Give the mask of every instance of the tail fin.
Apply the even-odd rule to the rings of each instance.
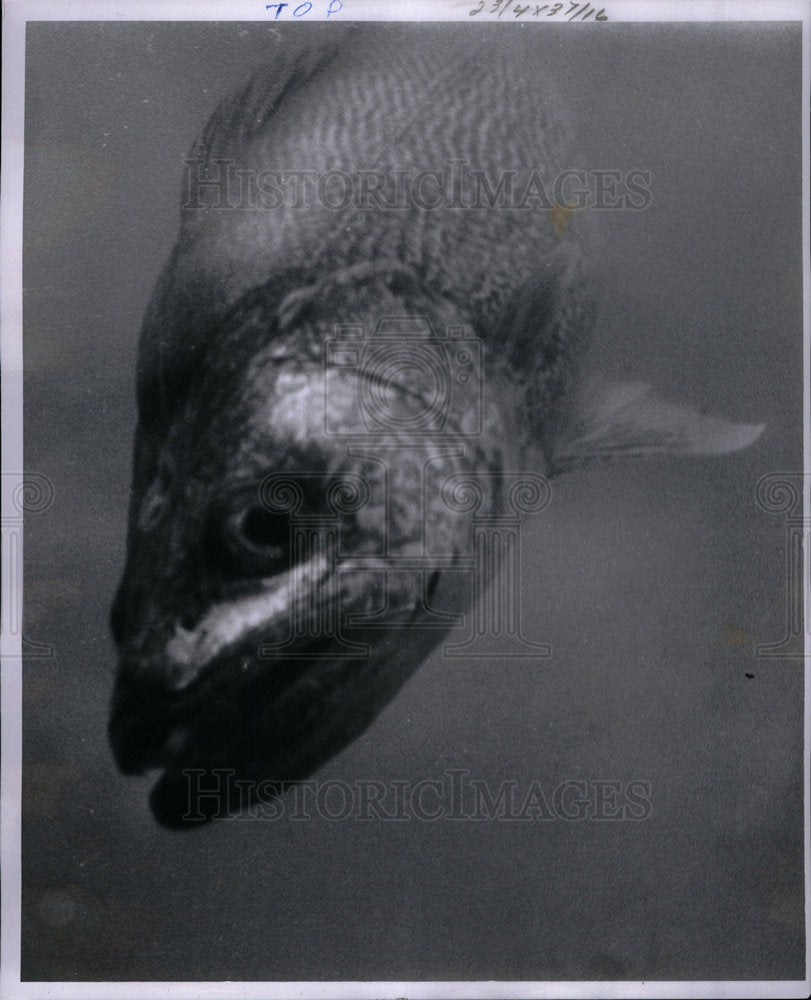
[[[660,397],[650,385],[636,381],[613,383],[598,378],[589,384],[573,417],[568,432],[555,450],[554,473],[571,471],[594,459],[651,455],[696,456],[720,455],[741,450],[754,442],[764,430],[765,424],[739,424],[717,417],[707,416],[692,407],[670,402]]]

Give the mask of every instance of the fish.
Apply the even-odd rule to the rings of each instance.
[[[142,324],[136,377],[138,410],[124,572],[110,614],[118,658],[108,726],[113,755],[123,774],[159,772],[149,800],[155,820],[169,829],[193,829],[255,800],[264,782],[301,782],[362,734],[441,640],[480,601],[504,559],[474,560],[481,526],[538,507],[551,479],[599,459],[644,455],[713,456],[738,451],[756,440],[764,426],[735,423],[665,399],[644,382],[617,383],[585,369],[597,297],[588,267],[596,213],[554,194],[557,179],[573,164],[571,128],[544,63],[537,35],[489,26],[465,30],[377,25],[330,31],[261,67],[214,112],[184,163],[178,240],[158,280]],[[536,86],[514,76],[517,58],[538,67]]]

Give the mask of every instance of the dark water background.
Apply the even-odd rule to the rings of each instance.
[[[23,978],[32,979],[294,979],[799,978],[803,975],[802,850],[802,677],[800,660],[757,661],[752,646],[782,638],[785,614],[784,521],[757,508],[753,488],[764,472],[801,469],[800,27],[603,25],[570,32],[543,26],[536,63],[516,67],[516,87],[535,87],[551,75],[579,124],[582,167],[651,170],[654,204],[645,212],[606,212],[595,264],[603,306],[594,359],[617,375],[649,379],[673,396],[740,420],[768,422],[765,436],[747,452],[722,459],[600,465],[555,483],[549,510],[527,523],[524,555],[526,632],[555,648],[551,661],[447,661],[436,651],[367,733],[318,775],[350,781],[441,778],[447,768],[467,768],[472,778],[552,789],[564,779],[641,779],[651,782],[652,815],[646,822],[224,822],[184,835],[160,829],[147,811],[149,779],[121,778],[112,763],[105,732],[114,661],[106,614],[123,562],[137,332],[151,287],[175,237],[181,160],[210,111],[264,59],[324,29],[288,25],[29,24],[27,49],[25,295],[26,466],[53,479],[56,503],[26,526],[27,633],[54,646],[54,659],[29,661],[25,669]]]

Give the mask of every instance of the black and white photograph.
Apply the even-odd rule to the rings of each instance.
[[[808,746],[805,540],[808,536],[808,22],[807,4],[530,3],[502,0],[401,4],[327,0],[256,3],[5,4],[2,209],[3,467],[3,893],[2,998],[87,997],[807,997]]]

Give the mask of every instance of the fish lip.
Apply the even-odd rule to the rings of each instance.
[[[225,649],[210,662],[183,688],[173,687],[167,680],[154,676],[144,676],[128,668],[125,660],[120,666],[114,689],[108,729],[108,736],[116,764],[123,774],[141,774],[150,770],[171,768],[183,760],[188,736],[199,736],[197,731],[211,711],[210,706],[223,703],[255,688],[264,688],[262,703],[267,712],[283,701],[285,695],[317,666],[329,661],[329,654],[318,651],[329,647],[330,639],[316,637],[296,645],[294,658],[263,659],[257,656],[255,642],[249,655],[244,648]],[[278,683],[273,684],[271,670],[278,678]]]
[[[350,627],[339,639],[333,634],[313,634],[297,637],[295,643],[271,656],[262,655],[261,644],[276,642],[282,633],[275,620],[225,646],[198,668],[191,662],[185,679],[168,657],[146,663],[122,651],[109,725],[110,740],[118,767],[127,774],[157,769],[161,772],[149,798],[153,816],[164,828],[183,829],[241,811],[246,787],[258,793],[269,783],[293,784],[305,779],[371,724],[385,702],[421,661],[410,659],[392,672],[389,647],[381,647],[382,656],[373,654],[381,635]],[[201,809],[189,809],[192,794],[202,801]],[[225,783],[222,795],[204,793]]]
[[[178,696],[165,686],[152,679],[145,679],[124,675],[120,672],[115,684],[108,728],[108,736],[115,761],[120,771],[125,774],[138,774],[164,765],[163,751],[167,738],[178,718],[180,707]]]
[[[236,641],[226,644],[207,661],[198,665],[191,662],[184,671],[169,656],[149,663],[129,654],[125,646],[120,656],[108,727],[108,737],[117,766],[125,774],[140,774],[152,769],[169,768],[182,756],[185,743],[183,733],[194,735],[197,728],[213,712],[211,705],[219,699],[224,705],[246,688],[262,689],[265,706],[270,710],[313,664],[311,657],[329,657],[330,638],[317,636],[299,638],[290,649],[290,657],[263,657],[259,651],[263,641],[273,640],[278,622],[287,622],[282,615],[277,621],[264,623]],[[323,576],[323,569],[317,564],[312,569],[316,576]]]
[[[192,691],[211,674],[215,674],[223,661],[247,655],[248,659],[256,660],[255,648],[290,633],[291,593],[295,597],[295,589],[305,587],[314,594],[329,576],[329,570],[324,557],[319,557],[293,566],[262,581],[261,589],[228,597],[214,602],[191,629],[184,628],[179,620],[175,622],[175,631],[165,646],[163,670],[167,677],[171,673],[176,690]],[[296,639],[291,651],[295,658],[306,657],[307,645],[318,637],[305,635]],[[239,624],[236,635],[227,636],[227,632],[233,629],[236,620]]]

